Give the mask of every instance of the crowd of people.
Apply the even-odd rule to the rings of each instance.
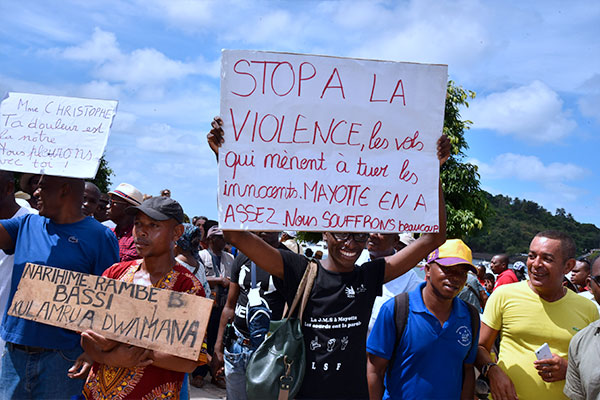
[[[310,259],[317,261],[317,274],[303,315],[302,328],[306,353],[306,369],[297,399],[475,399],[490,396],[494,399],[591,399],[600,396],[600,377],[595,364],[599,326],[600,260],[576,259],[575,243],[565,232],[543,231],[533,237],[525,264],[500,253],[491,258],[490,267],[474,264],[471,249],[460,239],[446,238],[445,202],[440,184],[439,199],[439,232],[415,236],[405,233],[323,232],[327,253],[317,257],[302,246],[293,231],[223,231],[216,221],[198,215],[190,219],[168,189],[150,197],[130,183],[121,183],[104,195],[92,182],[57,176],[22,174],[17,189],[13,172],[0,171],[0,306],[3,313],[1,332],[0,399],[170,399],[187,398],[190,384],[201,388],[208,380],[226,390],[228,399],[246,399],[246,371],[251,356],[267,335],[270,321],[281,319],[286,306],[290,307]],[[47,265],[210,298],[214,301],[199,359],[191,360],[111,340],[92,330],[77,332],[7,315],[26,263]],[[225,138],[220,119],[215,119],[207,141],[217,156]],[[441,165],[449,158],[450,143],[444,135],[438,142],[437,154]],[[537,359],[536,351],[546,343],[552,356]]]

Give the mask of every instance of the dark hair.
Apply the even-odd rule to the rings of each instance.
[[[3,180],[8,181],[6,182],[13,181],[14,181],[14,174],[12,171],[0,170],[0,181]]]
[[[305,256],[311,258],[313,256],[313,252],[312,249],[308,248],[305,251]]]
[[[525,271],[521,270],[513,270],[516,276],[519,281],[522,281],[526,279],[526,275]]]
[[[544,237],[549,239],[558,240],[561,242],[561,248],[562,254],[565,260],[571,259],[575,258],[576,252],[576,248],[574,240],[567,234],[563,232],[555,230],[548,230],[546,231],[542,231],[535,235],[535,237]]]
[[[219,225],[218,224],[218,222],[214,220],[206,220],[203,225],[205,233],[205,235],[208,234],[208,230],[213,226]]]
[[[484,280],[489,280],[493,283],[495,283],[495,276],[491,273],[486,273],[484,277]]]
[[[509,262],[509,258],[507,254],[498,254],[494,256],[499,258],[498,259],[498,260],[500,263],[505,265],[508,266]]]
[[[591,272],[591,264],[590,260],[585,257],[581,257],[576,260],[584,264],[584,268],[588,274]]]

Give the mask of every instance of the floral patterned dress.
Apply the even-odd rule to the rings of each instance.
[[[144,367],[125,368],[113,367],[104,364],[94,363],[83,390],[84,397],[89,400],[122,399],[141,399],[146,400],[163,399],[178,399],[185,373],[168,370],[151,365]],[[170,272],[153,286],[160,288],[202,296],[205,295],[203,287],[196,277],[184,267],[175,264]],[[118,263],[112,266],[104,272],[103,276],[127,282],[133,282],[135,273],[139,270],[142,260],[131,261]],[[198,365],[206,364],[207,360],[205,343],[203,343]]]

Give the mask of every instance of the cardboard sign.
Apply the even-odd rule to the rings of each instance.
[[[167,353],[192,360],[198,359],[212,308],[213,301],[199,296],[135,284],[98,276],[57,268],[27,263],[8,313],[9,315],[76,331],[92,330],[113,340]]]
[[[221,116],[224,120],[225,142],[219,154],[219,219],[223,229],[391,232],[434,232],[439,230],[438,209],[439,163],[435,144],[442,133],[448,66],[365,60],[283,53],[225,50],[222,54],[221,85]]]
[[[117,109],[117,101],[42,95],[10,92],[0,105],[0,169],[21,172],[81,178],[94,178],[107,142],[111,125]]]

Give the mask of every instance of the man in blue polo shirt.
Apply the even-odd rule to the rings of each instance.
[[[35,194],[40,216],[31,214],[11,219],[0,220],[0,249],[14,254],[14,266],[7,310],[12,301],[25,266],[28,262],[62,268],[75,271],[99,275],[112,264],[119,261],[118,244],[117,239],[111,231],[91,217],[85,217],[82,212],[84,180],[44,175],[40,180]],[[67,375],[69,368],[82,352],[79,335],[75,332],[7,315],[4,309],[1,336],[7,343],[3,350],[0,374],[0,399],[38,398],[43,399],[70,399],[72,395],[80,394],[84,381],[69,379]]]
[[[474,374],[473,365],[477,352],[478,332],[473,332],[473,327],[479,327],[478,314],[470,311],[467,304],[456,297],[465,284],[468,270],[476,272],[472,262],[471,250],[459,239],[450,239],[428,256],[426,268],[426,282],[408,294],[408,313],[402,335],[397,343],[395,299],[391,299],[383,305],[367,341],[367,374],[370,399],[474,399]],[[472,322],[472,316],[478,320]]]

